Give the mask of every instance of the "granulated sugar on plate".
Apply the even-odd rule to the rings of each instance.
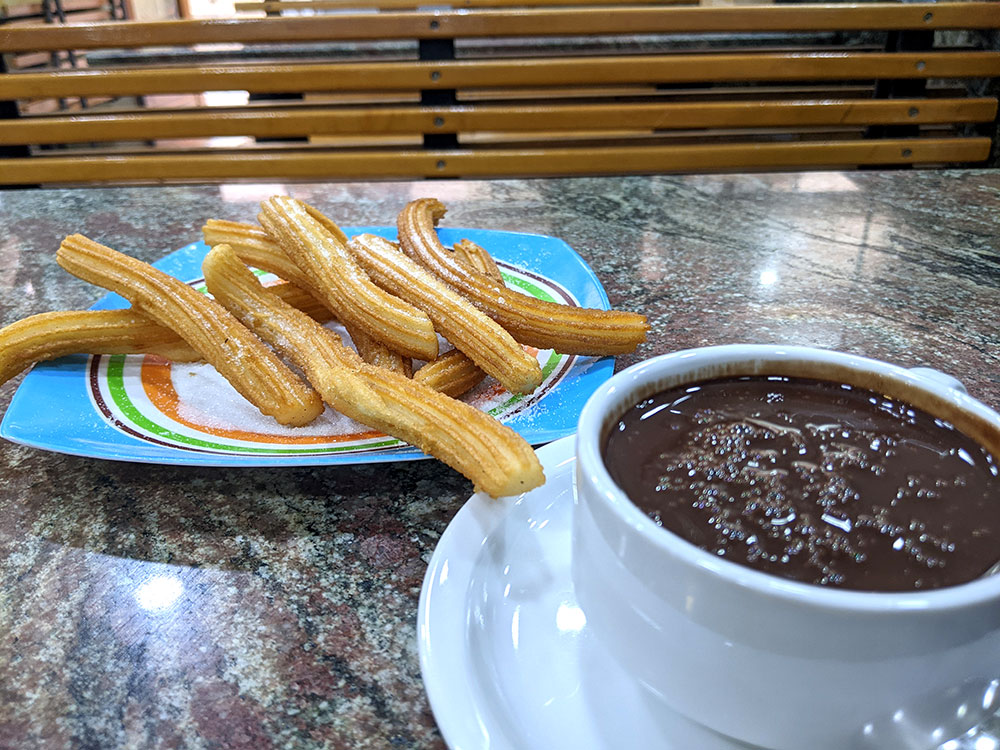
[[[368,428],[328,407],[321,416],[308,425],[301,427],[288,427],[281,425],[271,417],[263,414],[232,387],[211,364],[199,363],[172,363],[171,368],[171,379],[179,400],[178,415],[186,421],[209,428],[237,430],[275,436],[329,436],[368,432]]]

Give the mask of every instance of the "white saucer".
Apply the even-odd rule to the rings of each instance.
[[[458,512],[439,541],[425,577],[419,603],[418,644],[423,679],[434,715],[447,744],[454,750],[524,748],[571,748],[579,750],[640,747],[673,749],[728,750],[745,747],[693,723],[659,705],[648,702],[639,686],[612,661],[587,628],[585,615],[577,605],[570,576],[575,437],[571,436],[538,449],[547,477],[546,485],[515,500],[496,501],[477,493]]]

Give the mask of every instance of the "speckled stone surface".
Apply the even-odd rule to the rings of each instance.
[[[440,748],[443,744],[422,690],[415,641],[415,618],[421,579],[436,541],[472,490],[467,481],[434,461],[328,469],[236,470],[143,466],[57,455],[0,443],[0,748]],[[59,269],[54,254],[61,237],[76,231],[149,261],[199,238],[206,217],[252,220],[260,198],[283,191],[315,203],[343,224],[392,223],[397,210],[410,198],[435,194],[449,205],[447,224],[549,234],[563,238],[590,262],[615,305],[646,312],[653,327],[648,341],[618,367],[673,349],[731,342],[775,342],[816,345],[947,371],[962,379],[975,397],[1000,406],[1000,172],[898,172],[652,177],[559,180],[0,191],[0,325],[45,310],[88,306],[103,294]],[[0,388],[0,410],[7,405],[20,377]]]

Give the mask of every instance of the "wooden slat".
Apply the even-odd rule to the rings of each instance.
[[[468,88],[456,92],[456,100],[461,103],[538,99],[549,101],[567,99],[589,100],[598,99],[612,99],[619,101],[638,98],[647,99],[651,97],[681,101],[743,101],[766,99],[782,99],[787,100],[824,98],[834,100],[854,98],[870,98],[874,88],[872,83],[856,82],[850,84],[791,84],[742,86],[738,84],[728,85],[707,84],[703,87],[686,86],[675,88],[661,88],[651,84],[622,85],[611,87],[529,87],[507,90],[498,88],[484,89]],[[965,90],[953,92],[956,97],[964,96]]]
[[[988,29],[997,27],[997,4],[993,2],[959,2],[955,3],[875,3],[859,5],[823,5],[707,7],[526,8],[511,10],[483,10],[352,13],[303,17],[203,19],[56,26],[0,27],[0,52],[215,43],[240,43],[466,37],[639,34],[666,33],[888,30],[909,29]]]
[[[259,0],[247,2],[234,2],[234,9],[238,12],[267,12],[333,10],[341,11],[370,8],[381,10],[413,10],[426,7],[430,4],[427,0],[372,0],[368,2],[353,0]],[[619,7],[607,0],[446,0],[432,4],[458,9],[467,8],[544,7],[574,6],[581,7],[590,6]],[[697,5],[699,0],[629,0],[628,4],[637,6],[648,5]]]
[[[642,130],[683,130],[705,128],[739,128],[845,126],[990,122],[997,116],[997,99],[983,99],[800,101],[546,105],[423,107],[366,107],[212,110],[144,113],[137,112],[68,116],[50,116],[0,122],[0,144],[52,144],[233,136],[268,138],[360,134],[403,134],[441,132],[522,132],[637,129]]]
[[[78,70],[55,73],[20,73],[0,76],[0,98],[19,99],[72,96],[111,95],[125,96],[158,93],[192,93],[217,90],[245,90],[254,93],[426,89],[446,89],[501,86],[587,85],[738,81],[867,80],[875,78],[907,79],[912,78],[993,77],[1000,75],[1000,52],[880,53],[848,53],[667,55],[552,58],[521,60],[483,60],[469,61],[245,65],[138,69],[118,71]]]
[[[388,150],[281,153],[200,154],[194,159],[190,154],[92,157],[52,157],[5,160],[0,182],[22,184],[121,181],[248,179],[274,178],[289,179],[341,178],[484,177],[535,175],[610,174],[740,169],[763,169],[842,166],[876,164],[962,163],[983,161],[988,155],[991,141],[986,138],[910,139],[778,144],[766,143],[663,147],[634,146],[576,149],[570,148],[449,151]]]

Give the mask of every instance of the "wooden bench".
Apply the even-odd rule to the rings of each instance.
[[[1000,6],[995,2],[713,7],[654,5],[363,11],[310,16],[85,24],[0,28],[0,53],[69,50],[91,58],[91,67],[0,73],[0,100],[9,116],[0,120],[0,184],[123,181],[477,177],[987,164],[995,145],[1000,51],[988,48],[987,33],[1000,27]],[[98,108],[29,114],[40,100],[72,102],[75,97],[115,97],[117,102]],[[131,60],[95,67],[99,52],[133,50]]]

